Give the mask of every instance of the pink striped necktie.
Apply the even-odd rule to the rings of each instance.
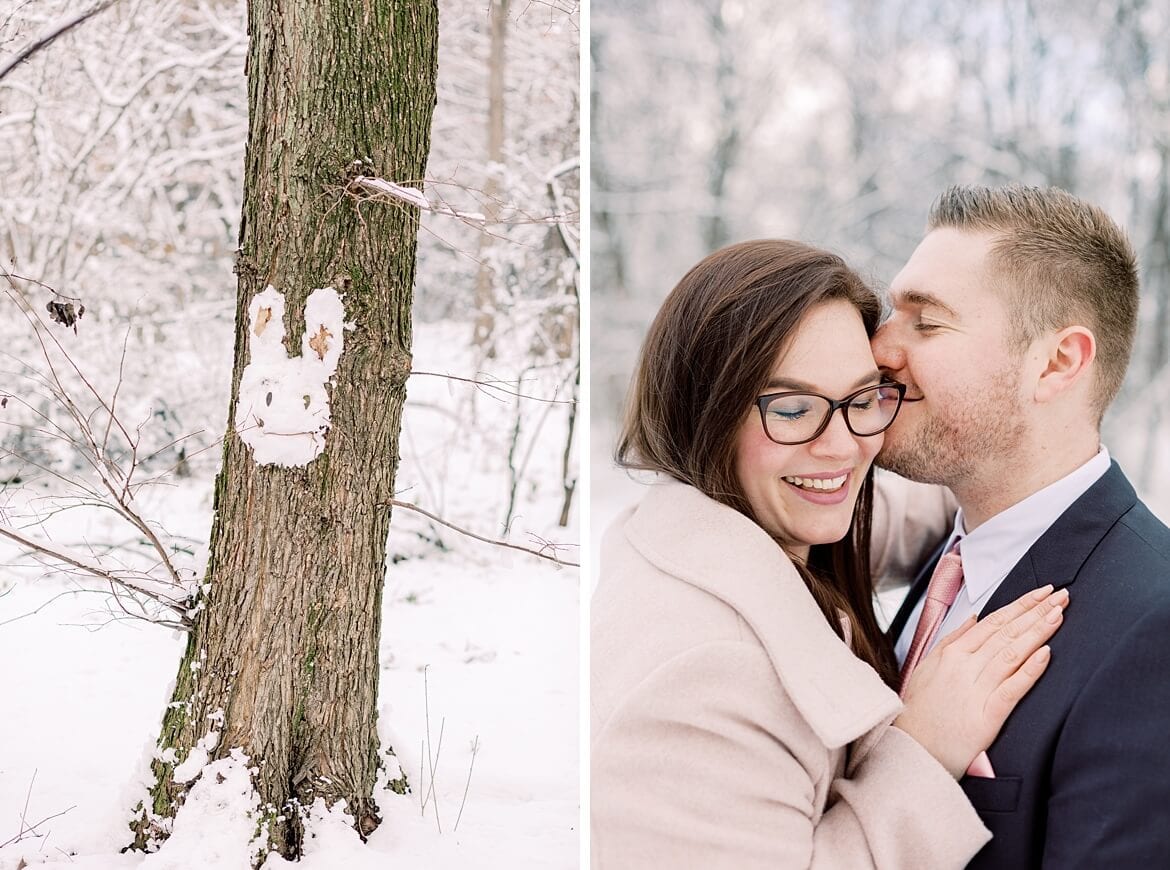
[[[942,556],[933,573],[926,592],[926,599],[910,646],[900,674],[900,694],[904,694],[910,676],[924,657],[936,635],[941,624],[962,586],[964,577],[957,543]]]
[[[904,693],[910,677],[928,651],[945,617],[963,584],[964,576],[957,543],[941,558],[933,573],[927,589],[925,603],[900,675],[900,695]],[[980,753],[967,770],[967,775],[987,777],[994,777],[994,772],[986,753]]]

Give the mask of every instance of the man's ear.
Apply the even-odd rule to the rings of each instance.
[[[1048,352],[1044,368],[1036,382],[1035,401],[1042,403],[1048,402],[1063,394],[1087,377],[1096,354],[1096,344],[1094,335],[1086,326],[1074,325],[1057,332],[1045,342]]]

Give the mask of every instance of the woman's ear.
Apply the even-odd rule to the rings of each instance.
[[[1087,376],[1096,354],[1096,344],[1094,335],[1086,326],[1074,325],[1061,330],[1050,337],[1046,343],[1048,353],[1044,367],[1036,381],[1035,398],[1037,402],[1046,403],[1064,394]]]

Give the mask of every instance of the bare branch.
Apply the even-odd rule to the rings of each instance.
[[[26,795],[26,800],[20,815],[21,822],[19,831],[17,835],[0,844],[0,849],[14,843],[20,842],[28,834],[34,837],[43,836],[36,833],[36,828],[48,821],[63,815],[76,807],[76,805],[70,807],[65,810],[51,815],[31,825],[27,821],[28,808],[38,769],[34,769]]]
[[[385,180],[374,176],[358,175],[345,186],[345,191],[361,200],[392,201],[412,206],[431,213],[453,218],[480,231],[489,232],[486,228],[489,224],[557,224],[577,221],[576,211],[545,215],[530,215],[489,193],[451,182],[429,182],[433,186],[446,184],[467,192],[476,193],[495,209],[491,209],[492,215],[479,212],[462,211],[447,204],[443,197],[436,195],[436,201],[432,201],[418,188]]]
[[[158,554],[174,587],[183,588],[178,572],[156,533],[131,505],[133,498],[130,481],[137,466],[141,425],[132,436],[115,412],[115,405],[123,376],[127,335],[124,341],[118,381],[112,401],[108,403],[79,367],[67,350],[46,326],[10,275],[7,275],[11,290],[6,291],[31,325],[52,378],[48,386],[55,398],[65,409],[77,425],[84,442],[82,453],[93,468],[102,486],[110,496],[115,510],[145,536]],[[62,382],[45,339],[46,334],[107,417],[107,427],[100,443],[91,426],[91,415],[83,414]],[[130,453],[129,468],[125,472],[109,455],[109,437],[114,426],[121,435]]]
[[[102,0],[96,6],[59,25],[55,29],[40,37],[16,55],[10,62],[0,69],[0,81],[4,78],[16,67],[28,59],[38,51],[48,46],[59,37],[76,27],[95,15],[114,5],[119,0]]]
[[[49,291],[59,298],[67,299],[79,303],[83,301],[80,298],[62,293],[50,285],[39,280],[7,271],[2,271],[0,274],[9,279],[16,279],[37,285]]]
[[[546,183],[555,208],[560,212],[567,212],[564,191],[559,182],[560,176],[579,169],[580,165],[578,158],[570,158],[551,170],[546,177]],[[579,268],[580,264],[580,253],[578,240],[573,239],[569,231],[569,225],[563,222],[558,224],[558,232],[566,251]]]
[[[116,575],[99,566],[89,564],[77,557],[33,540],[6,526],[0,524],[0,536],[7,538],[30,550],[44,555],[132,592],[146,596],[179,616],[179,621],[185,630],[189,630],[192,624],[187,614],[187,608],[181,603]],[[176,582],[176,588],[181,591],[183,587]]]
[[[439,517],[432,513],[411,503],[392,499],[388,502],[384,502],[381,506],[391,506],[406,509],[421,514],[429,519],[466,536],[482,542],[527,553],[563,566],[579,567],[579,563],[561,559],[555,555],[557,549],[576,545],[558,545],[547,543],[539,550],[505,541],[488,538],[469,531]],[[549,555],[545,550],[551,550],[554,555]]]
[[[437,377],[471,384],[495,390],[506,395],[554,404],[567,404],[572,405],[576,404],[576,399],[553,399],[525,394],[505,388],[499,385],[511,382],[495,380],[482,380],[460,377],[447,374],[422,371],[411,371],[411,376],[426,376]]]

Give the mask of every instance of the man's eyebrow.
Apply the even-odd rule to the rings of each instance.
[[[768,389],[777,389],[821,393],[820,389],[810,383],[798,380],[782,378],[771,378],[765,387]],[[854,382],[851,389],[858,389],[871,383],[875,385],[881,380],[881,373],[876,369],[869,373],[864,375]]]
[[[902,305],[908,305],[918,307],[931,307],[939,309],[952,318],[959,319],[959,313],[943,302],[935,295],[922,291],[911,289],[894,294],[893,301],[896,307]]]

